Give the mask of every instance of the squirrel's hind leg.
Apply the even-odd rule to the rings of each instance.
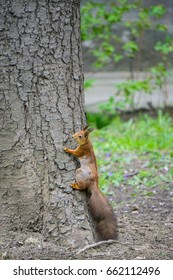
[[[87,180],[85,179],[81,168],[80,168],[76,170],[76,182],[69,185],[74,189],[81,190],[86,190],[87,188]]]

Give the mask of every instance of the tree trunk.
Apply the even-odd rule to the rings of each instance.
[[[73,181],[76,167],[76,163],[73,158],[66,154],[63,150],[63,146],[73,146],[70,134],[82,128],[86,123],[84,108],[83,81],[83,68],[81,56],[80,37],[80,27],[79,0],[39,0],[0,0],[0,37],[0,49],[1,57],[0,62],[1,78],[0,112],[0,192],[0,205],[1,209],[0,216],[0,231],[1,237],[10,232],[41,232],[47,241],[49,239],[63,246],[83,246],[93,241],[93,235],[88,214],[86,198],[85,194],[71,189],[68,184]]]

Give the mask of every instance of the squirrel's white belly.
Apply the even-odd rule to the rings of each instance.
[[[84,156],[81,158],[80,159],[80,163],[81,167],[78,169],[77,170],[76,174],[78,178],[76,179],[81,180],[85,180],[91,177],[92,172],[91,171],[91,167],[89,163],[88,157]]]
[[[87,167],[87,166],[89,163],[89,158],[86,156],[82,156],[84,157],[80,157],[80,159],[79,159],[81,167]]]

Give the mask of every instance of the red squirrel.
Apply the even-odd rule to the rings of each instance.
[[[90,142],[89,134],[91,131],[87,126],[80,131],[74,134],[73,137],[79,145],[75,150],[70,149],[68,148],[64,148],[64,151],[73,155],[79,158],[80,163],[80,167],[76,171],[76,182],[71,184],[71,188],[79,190],[85,190],[90,194],[89,203],[89,209],[96,226],[96,231],[98,235],[100,240],[117,239],[118,236],[117,231],[117,221],[112,208],[105,197],[100,190],[98,186],[98,173],[96,159],[91,141]]]

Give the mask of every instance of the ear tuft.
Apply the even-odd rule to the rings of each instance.
[[[84,130],[82,131],[86,131],[88,133],[92,132],[94,129],[89,127],[89,125],[88,125],[82,129]]]
[[[81,130],[85,130],[83,131],[88,130],[86,129],[90,126],[88,125],[86,126]]]
[[[88,128],[87,130],[89,133],[93,131],[95,129],[92,128]]]

